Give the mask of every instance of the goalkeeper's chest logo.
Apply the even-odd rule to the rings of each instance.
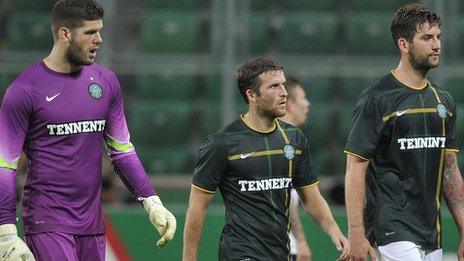
[[[100,99],[103,95],[103,89],[100,85],[96,83],[93,83],[89,85],[88,90],[89,93],[92,98],[96,99]]]
[[[55,124],[48,124],[46,125],[48,135],[53,136],[61,136],[74,134],[87,133],[96,132],[100,132],[104,131],[106,121],[102,119],[103,120],[92,120],[72,122],[67,123]]]

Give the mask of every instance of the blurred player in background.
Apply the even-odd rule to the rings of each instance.
[[[237,81],[240,92],[248,106],[248,111],[235,121],[208,137],[200,149],[199,156],[195,167],[185,224],[183,260],[197,260],[199,243],[207,209],[217,188],[220,189],[226,209],[226,221],[219,244],[219,260],[289,260],[289,212],[291,183],[299,191],[300,197],[307,212],[330,237],[343,258],[349,249],[348,243],[336,223],[326,202],[319,192],[317,178],[313,170],[307,139],[299,129],[276,119],[285,115],[287,96],[283,67],[275,61],[260,58],[247,61],[237,72]]]
[[[409,4],[400,8],[394,15],[391,25],[393,39],[401,55],[399,65],[389,73],[363,92],[358,98],[353,116],[353,125],[346,144],[347,161],[346,180],[346,201],[351,248],[349,260],[366,260],[368,255],[375,260],[375,254],[365,235],[377,246],[382,260],[406,260],[410,261],[427,260],[442,260],[442,247],[440,205],[442,194],[458,227],[461,238],[457,250],[459,261],[464,260],[464,189],[460,171],[457,167],[455,134],[456,106],[450,94],[427,81],[427,74],[429,70],[438,66],[441,49],[441,19],[437,14],[418,4]],[[367,199],[367,205],[363,211]]]
[[[310,103],[303,88],[301,83],[296,78],[290,77],[286,77],[285,87],[287,92],[286,114],[279,119],[296,127],[301,127],[306,122],[308,113],[309,111]],[[311,251],[306,240],[303,228],[299,216],[299,198],[295,189],[291,189],[291,197],[289,211],[291,228],[290,241],[290,248],[291,260],[302,261],[311,261]]]
[[[164,246],[173,238],[176,227],[176,219],[161,203],[130,141],[124,113],[122,91],[116,75],[108,69],[94,62],[97,51],[102,43],[101,31],[104,12],[100,5],[90,0],[61,0],[56,3],[51,13],[51,24],[54,40],[53,48],[48,56],[26,69],[7,89],[0,111],[0,259],[5,260],[34,260],[28,248],[17,235],[15,205],[15,184],[17,161],[23,149],[27,157],[27,174],[22,202],[25,240],[37,260],[105,260],[105,233],[101,199],[103,146],[106,145],[116,171],[127,187],[142,204],[149,214],[149,218],[162,236],[157,245]]]

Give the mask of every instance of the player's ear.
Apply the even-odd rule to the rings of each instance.
[[[70,43],[72,39],[72,35],[71,30],[70,30],[66,27],[61,27],[58,31],[58,33],[59,39],[67,43]]]
[[[403,53],[409,53],[409,46],[410,44],[408,40],[404,38],[400,37],[397,41],[398,46],[400,51]]]
[[[247,97],[249,102],[256,102],[256,100],[257,94],[253,91],[251,89],[247,89],[246,92]]]

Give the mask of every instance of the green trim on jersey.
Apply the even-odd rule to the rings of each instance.
[[[393,112],[388,115],[383,117],[382,120],[385,122],[389,120],[393,117],[399,117],[406,114],[414,114],[423,113],[421,114],[428,113],[436,113],[438,109],[434,108],[413,108],[409,109],[401,110]]]
[[[435,198],[438,211],[439,213],[441,209],[441,189],[442,179],[444,168],[443,170],[444,161],[446,150],[443,149],[441,152],[439,169],[437,186]],[[438,246],[438,248],[442,248],[441,241],[441,224],[440,219],[441,219],[440,215],[437,215],[436,222],[437,238],[436,238]]]
[[[199,190],[210,194],[213,194],[217,191],[213,191],[207,190],[193,184],[191,184],[191,186]]]
[[[344,153],[347,154],[351,155],[366,161],[367,161],[371,160],[362,156],[347,150],[344,150]]]
[[[246,115],[244,114],[240,114],[240,119],[247,127],[255,132],[262,134],[266,134],[274,132],[277,127],[277,124],[278,120],[276,119],[274,119],[274,127],[269,130],[264,132],[256,129],[252,126],[247,123],[244,117]]]
[[[289,140],[286,134],[285,133],[285,132],[280,125],[278,121],[277,120],[276,124],[279,130],[279,131],[282,135],[284,139],[286,144],[289,144]]]
[[[412,109],[408,109],[397,111],[395,111],[383,117],[382,119],[384,122],[390,120],[390,118],[395,117],[399,117],[405,114],[409,114],[426,113],[437,113],[437,108],[410,108]],[[447,114],[449,117],[453,117],[453,116],[452,112],[448,111],[447,110]]]
[[[278,121],[276,121],[277,126],[279,131],[282,135],[285,141],[285,144],[288,145],[290,144],[289,140],[285,132],[281,126],[280,125]],[[288,164],[288,176],[291,177],[293,172],[293,160],[291,159],[289,159]],[[290,191],[288,191],[285,195],[285,201],[288,206],[290,205]],[[291,228],[291,224],[292,223],[288,222],[287,229],[287,235],[290,236]],[[290,208],[287,208],[286,211],[285,215],[290,219]],[[287,248],[289,252],[290,250],[290,240],[287,245]],[[290,256],[288,256],[287,260],[290,260]]]
[[[267,160],[268,172],[268,177],[271,178],[272,178],[273,173],[273,169],[272,158],[270,154],[265,155],[267,156]],[[277,205],[274,198],[274,193],[273,195],[272,191],[269,191],[269,198],[272,210],[274,210],[278,209]],[[278,218],[275,211],[272,211],[273,221],[276,221],[274,222],[270,222],[272,223],[268,225],[270,226],[274,226],[279,223],[278,220]],[[270,149],[268,138],[269,137],[262,137],[264,138],[265,146],[267,150],[271,150]],[[287,214],[285,218],[289,218]]]
[[[244,153],[228,156],[228,160],[230,161],[248,158],[249,157],[259,157],[264,156],[275,155],[284,154],[283,148],[278,150],[270,150],[258,151],[254,151],[246,153]],[[303,150],[295,150],[295,154],[300,155],[301,155],[302,151]]]
[[[118,151],[124,152],[128,152],[134,149],[134,147],[132,143],[131,142],[125,143],[127,144],[121,143],[119,142],[107,135],[105,137],[105,144],[110,147]]]
[[[320,183],[318,182],[320,181],[316,181],[316,182],[303,186],[298,189],[303,189],[309,187],[314,186]]]
[[[5,159],[0,157],[0,167],[6,168],[14,170],[18,169],[17,168],[18,160],[15,161],[11,163],[8,163]]]

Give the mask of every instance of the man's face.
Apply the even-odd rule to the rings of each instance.
[[[429,23],[426,23],[421,26],[415,34],[412,42],[409,46],[409,59],[413,67],[418,70],[426,72],[430,69],[438,66],[439,62],[441,47],[441,29],[437,26],[433,26],[431,27]]]
[[[286,112],[286,107],[287,93],[285,89],[284,84],[286,80],[284,74],[282,70],[276,71],[269,71],[265,72],[259,76],[262,84],[260,85],[256,100],[258,112],[263,115],[273,119],[284,116]]]
[[[310,103],[306,96],[304,89],[299,85],[294,88],[293,87],[291,98],[288,99],[287,103],[287,113],[292,115],[288,115],[293,119],[293,123],[295,126],[299,126],[303,125],[306,121],[310,106]]]
[[[72,32],[72,36],[68,50],[66,56],[68,60],[71,64],[75,66],[90,65],[94,63],[97,49],[98,49],[102,42],[102,38],[99,31],[103,28],[103,24],[102,20],[95,20],[93,21],[84,21],[83,26],[76,29]]]

